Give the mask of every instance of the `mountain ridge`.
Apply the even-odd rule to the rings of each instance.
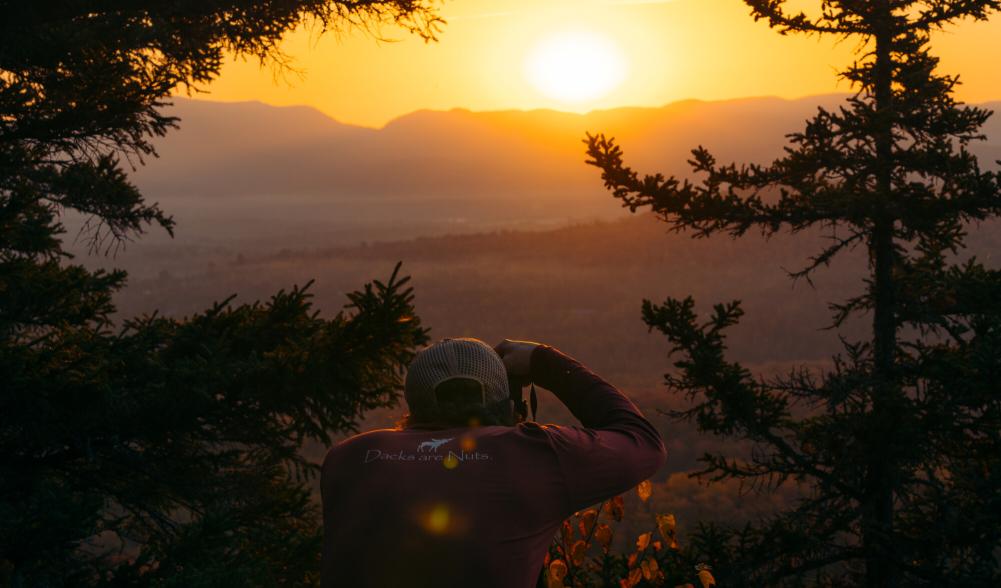
[[[720,161],[767,163],[782,153],[788,133],[799,130],[819,105],[831,108],[845,100],[843,94],[795,98],[762,97],[714,101],[685,100],[658,107],[626,107],[581,114],[540,109],[478,112],[466,109],[417,111],[376,130],[339,122],[308,106],[277,107],[258,102],[225,103],[177,98],[167,113],[181,117],[180,128],[154,143],[161,157],[134,172],[133,179],[146,196],[177,217],[180,229],[201,240],[257,239],[260,234],[308,237],[313,244],[335,236],[340,243],[380,238],[509,227],[543,227],[566,222],[617,218],[624,214],[619,203],[604,190],[598,170],[585,164],[584,132],[606,132],[623,147],[626,161],[640,173],[660,173],[691,177],[687,163],[695,146],[706,146]],[[1001,121],[994,117],[984,130],[994,143],[974,145],[971,150],[989,163],[1001,158]]]
[[[416,115],[462,113],[486,115],[496,114],[531,115],[537,114],[562,116],[579,119],[610,113],[637,112],[654,112],[688,106],[734,104],[763,101],[788,102],[810,101],[815,99],[842,98],[849,96],[849,93],[828,93],[789,98],[773,95],[750,96],[712,100],[695,98],[681,99],[654,106],[632,105],[595,109],[584,112],[566,111],[547,107],[520,109],[516,108],[483,110],[476,110],[458,106],[444,109],[428,108],[421,108],[392,117],[381,125],[367,125],[345,122],[332,115],[326,113],[314,106],[303,104],[278,105],[259,100],[237,100],[229,101],[193,98],[179,95],[171,97],[170,101],[178,101],[182,104],[194,104],[218,106],[245,106],[264,107],[269,109],[293,111],[297,110],[308,111],[344,127],[366,130],[379,131],[401,120]],[[1001,103],[1001,99],[993,102]]]

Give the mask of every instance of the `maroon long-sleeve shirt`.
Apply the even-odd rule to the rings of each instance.
[[[576,361],[547,345],[534,349],[531,360],[531,380],[554,393],[584,426],[542,425],[530,422],[512,426],[465,427],[442,429],[382,429],[361,434],[341,442],[328,452],[322,471],[324,534],[322,585],[326,588],[465,587],[529,588],[535,585],[548,547],[562,521],[575,512],[623,492],[652,475],[664,462],[667,453],[659,433],[621,392]]]

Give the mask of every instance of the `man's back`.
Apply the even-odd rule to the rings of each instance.
[[[664,461],[664,447],[657,432],[617,390],[566,356],[546,346],[533,361],[533,380],[555,392],[587,427],[563,427],[525,423],[514,426],[490,426],[474,428],[379,430],[352,437],[331,449],[324,464],[322,484],[325,522],[324,585],[352,587],[433,586],[488,586],[526,588],[534,586],[547,549],[562,520],[574,512],[623,491],[651,475]]]

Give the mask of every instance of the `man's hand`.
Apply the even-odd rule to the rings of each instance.
[[[511,340],[506,339],[495,346],[495,350],[502,359],[504,363],[509,377],[528,379],[530,374],[532,352],[541,344],[535,342]]]

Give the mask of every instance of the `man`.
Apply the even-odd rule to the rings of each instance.
[[[404,393],[410,412],[400,429],[375,430],[347,439],[330,450],[323,465],[321,482],[324,518],[322,587],[482,587],[527,588],[535,586],[546,552],[561,522],[573,513],[625,491],[651,476],[664,462],[667,453],[659,433],[621,392],[573,359],[544,344],[506,340],[493,349],[477,339],[445,339],[421,351],[409,365]],[[532,382],[552,391],[584,426],[570,427],[522,422],[525,410],[511,401],[508,377],[524,383]]]

